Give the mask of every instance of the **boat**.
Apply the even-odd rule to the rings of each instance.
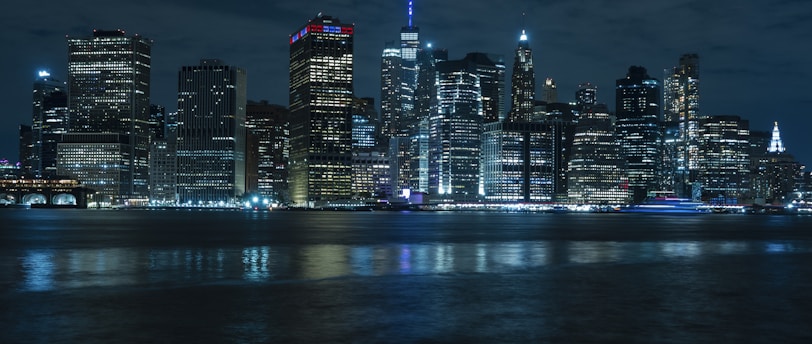
[[[637,213],[711,213],[707,206],[707,205],[701,202],[692,201],[691,199],[665,196],[659,197],[651,197],[638,204],[633,204],[619,209],[620,212]]]

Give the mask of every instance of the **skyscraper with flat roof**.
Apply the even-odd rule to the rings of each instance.
[[[68,37],[68,90],[69,132],[62,137],[77,136],[69,139],[72,149],[80,149],[71,153],[77,161],[71,167],[59,161],[61,173],[76,177],[76,167],[92,175],[117,175],[115,179],[104,179],[82,180],[88,187],[96,191],[95,196],[115,204],[145,203],[148,197],[149,115],[151,55],[152,41],[138,35],[127,36],[123,30],[106,31],[94,30],[92,37]],[[97,147],[101,144],[107,144],[104,150],[110,160],[94,160],[88,155],[82,158],[80,141],[87,137],[91,146]],[[111,142],[98,142],[106,138]],[[116,146],[116,154],[111,146]]]
[[[649,191],[659,190],[658,174],[660,163],[660,151],[661,138],[659,114],[660,110],[660,92],[659,81],[649,76],[645,68],[638,66],[631,66],[625,78],[616,80],[616,134],[623,153],[627,160],[627,168],[630,190],[634,202],[642,201],[647,195]]]
[[[246,186],[246,192],[256,192],[275,201],[288,202],[287,186],[289,151],[289,110],[282,105],[270,104],[266,101],[257,102],[249,101],[246,110],[246,127],[248,132],[253,139],[247,150],[247,169],[249,165],[253,170],[245,172],[249,182],[253,187]],[[254,176],[254,180],[248,176]]]
[[[246,73],[244,69],[227,65],[218,59],[202,59],[199,65],[182,67],[178,74],[178,111],[177,158],[178,174],[177,178],[178,202],[184,205],[215,205],[238,204],[245,192],[246,112]]]
[[[293,205],[311,207],[323,202],[350,197],[352,177],[352,139],[353,59],[354,25],[342,23],[339,19],[324,15],[318,15],[290,36],[290,90],[289,107],[291,114],[290,191]]]
[[[459,200],[474,200],[479,195],[480,177],[480,147],[483,122],[483,109],[481,81],[478,65],[473,59],[467,58],[459,60],[437,62],[438,111],[429,117],[428,144],[428,161],[429,193],[448,199]]]
[[[622,204],[628,202],[628,178],[625,172],[626,162],[622,154],[620,145],[615,138],[615,132],[611,116],[605,104],[586,105],[582,112],[575,129],[571,158],[568,163],[568,197],[571,202],[583,204]]]
[[[701,199],[712,204],[734,204],[751,202],[751,188],[750,163],[749,122],[737,116],[704,116],[698,120],[699,153],[697,157],[698,161],[698,169],[697,180],[701,186]]]
[[[396,135],[399,129],[401,119],[402,107],[401,91],[402,67],[401,49],[394,47],[393,42],[388,42],[383,52],[381,59],[381,132],[388,137]]]

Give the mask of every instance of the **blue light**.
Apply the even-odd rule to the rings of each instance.
[[[408,4],[408,26],[411,27],[412,27],[413,8],[413,1],[410,0]]]
[[[42,78],[51,76],[49,72],[45,70],[40,70],[42,71],[38,71],[38,76]]]

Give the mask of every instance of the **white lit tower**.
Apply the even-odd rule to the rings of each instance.
[[[687,196],[692,193],[691,189],[697,175],[699,166],[698,156],[699,152],[699,73],[699,58],[697,54],[685,54],[680,57],[678,66],[665,70],[663,93],[663,121],[666,134],[665,151],[675,163],[665,169],[672,171],[670,178],[664,179],[671,179],[670,185],[681,196]]]
[[[413,25],[413,0],[408,0],[408,25],[403,27],[400,32],[401,79],[401,111],[398,128],[400,132],[405,133],[408,129],[406,124],[415,122],[416,113],[414,104],[415,92],[417,85],[417,53],[420,47],[419,34],[419,28]]]
[[[777,120],[774,124],[774,127],[772,131],[772,134],[769,147],[768,148],[768,153],[781,153],[785,152],[785,148],[781,139]]]
[[[401,49],[394,46],[394,42],[387,42],[383,51],[381,59],[381,107],[380,111],[381,115],[381,132],[384,136],[389,137],[395,136],[398,130],[399,122],[402,110],[401,101],[402,58],[401,57]]]

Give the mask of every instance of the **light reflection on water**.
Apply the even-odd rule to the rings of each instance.
[[[71,288],[110,286],[139,286],[199,283],[215,283],[228,281],[271,282],[314,280],[363,276],[498,273],[520,273],[525,270],[574,264],[618,264],[687,259],[700,259],[711,256],[745,254],[775,254],[812,251],[808,248],[784,242],[726,241],[625,242],[605,241],[520,241],[488,243],[438,243],[371,245],[342,245],[336,244],[289,246],[256,246],[241,248],[221,248],[157,249],[135,248],[75,249],[60,250],[36,249],[24,251],[19,255],[17,289],[29,291],[42,291]]]

